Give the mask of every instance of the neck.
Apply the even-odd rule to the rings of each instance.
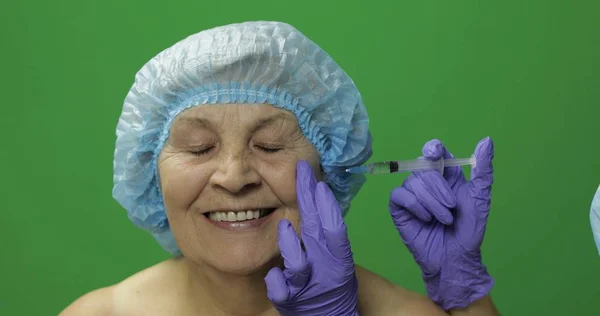
[[[208,265],[199,265],[189,260],[183,259],[188,274],[189,287],[191,294],[204,309],[209,308],[211,315],[234,315],[238,316],[255,315],[279,315],[268,298],[266,286],[264,279],[269,269],[279,264],[275,262],[260,270],[252,273],[242,275],[229,273],[218,270]]]

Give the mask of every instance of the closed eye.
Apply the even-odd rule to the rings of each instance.
[[[277,152],[281,150],[283,148],[271,147],[259,146],[255,146],[255,147],[264,152],[268,154],[272,154]]]
[[[209,153],[214,147],[207,147],[209,148],[205,148],[198,150],[189,152],[192,153],[193,155],[200,156],[201,156]]]

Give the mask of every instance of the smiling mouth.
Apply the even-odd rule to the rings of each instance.
[[[217,222],[240,222],[253,220],[268,216],[276,210],[275,208],[268,208],[264,209],[258,209],[243,211],[239,211],[233,212],[234,211],[225,212],[221,212],[223,211],[205,213],[204,215],[212,221]]]

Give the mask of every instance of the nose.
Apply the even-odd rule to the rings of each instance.
[[[259,185],[261,181],[260,176],[243,155],[236,155],[223,159],[219,162],[219,166],[211,178],[211,184],[216,187],[218,187],[234,194],[238,194],[243,193]]]

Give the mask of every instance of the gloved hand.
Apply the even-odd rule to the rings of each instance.
[[[590,209],[590,222],[593,236],[599,255],[600,253],[600,185],[597,189],[592,201]]]
[[[300,161],[297,166],[297,197],[301,218],[301,230],[302,242],[306,251],[302,249],[301,243],[290,222],[284,219],[278,223],[278,244],[284,261],[285,269],[275,268],[271,269],[265,278],[269,298],[281,315],[357,315],[357,283],[353,258],[345,224],[342,218],[340,208],[333,194],[324,182],[317,183],[311,168],[305,161]]]
[[[493,169],[492,162],[494,154],[493,142],[488,137],[479,142],[475,149],[476,165],[471,172],[470,182],[466,180],[460,167],[445,168],[443,176],[437,171],[423,171],[415,172],[406,179],[402,186],[393,190],[391,194],[389,207],[394,223],[404,242],[420,267],[429,297],[445,310],[466,307],[489,293],[494,283],[485,266],[482,262],[480,248],[484,235],[491,202],[491,188],[493,181]],[[432,140],[425,144],[422,151],[425,159],[454,158],[439,140]]]

